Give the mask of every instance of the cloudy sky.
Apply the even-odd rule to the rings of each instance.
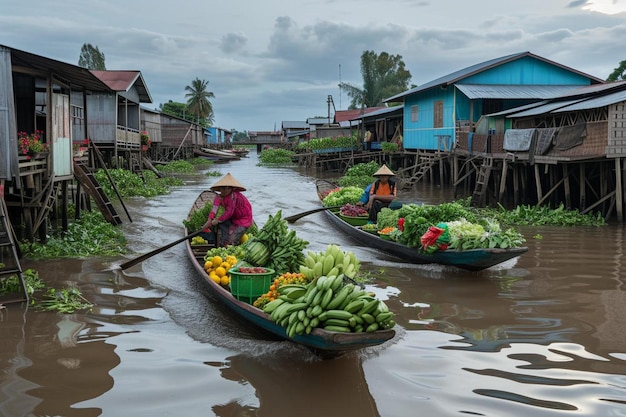
[[[480,62],[510,54],[527,51],[594,76],[604,79],[626,58],[626,0],[383,0],[228,0],[181,0],[162,2],[143,0],[65,0],[61,3],[48,0],[3,0],[0,4],[0,44],[76,65],[82,44],[89,42],[105,54],[107,70],[141,70],[153,100],[147,107],[154,108],[170,100],[185,103],[185,88],[195,77],[209,81],[209,90],[214,93],[215,126],[227,129],[258,131],[279,129],[282,121],[303,121],[310,117],[328,116],[327,96],[332,96],[336,110],[347,109],[351,99],[337,87],[340,81],[361,86],[360,57],[364,50],[401,55],[412,76],[411,83],[417,85]]]

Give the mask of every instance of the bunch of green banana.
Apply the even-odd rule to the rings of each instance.
[[[329,244],[325,252],[315,252],[309,251],[304,257],[304,261],[299,268],[299,272],[303,274],[310,279],[314,279],[323,276],[335,276],[339,274],[343,274],[350,278],[354,278],[360,269],[360,262],[356,257],[354,253],[350,251],[345,252],[340,249],[340,247],[334,244]]]
[[[280,217],[283,215],[280,209],[274,216],[270,215],[268,216],[268,220],[248,242],[254,241],[263,243],[264,246],[268,249],[270,253],[275,250],[282,237],[286,235],[288,230],[286,221]]]
[[[319,327],[329,331],[342,332],[371,332],[381,329],[387,329],[394,326],[393,315],[389,310],[386,304],[358,286],[350,283],[344,285],[344,274],[321,276],[306,285],[292,284],[279,287],[280,296],[264,306],[263,311],[268,314],[273,321],[286,328],[288,337],[304,334],[309,334],[314,328]]]
[[[276,274],[282,274],[288,272],[295,272],[304,261],[304,255],[303,251],[309,242],[298,238],[295,231],[288,228],[287,221],[281,218],[282,214],[280,209],[274,216],[269,215],[267,221],[259,231],[247,242],[250,252],[256,252],[256,248],[252,250],[253,247],[260,243],[267,249],[264,258],[269,260],[262,265],[275,270]],[[243,256],[245,261],[253,263],[258,258],[251,253],[249,257]],[[269,259],[267,255],[269,252]]]
[[[267,266],[275,270],[277,274],[282,274],[287,272],[298,271],[299,267],[304,261],[304,255],[303,250],[305,249],[309,242],[302,239],[298,238],[294,230],[289,230],[286,234],[282,236],[271,254]]]

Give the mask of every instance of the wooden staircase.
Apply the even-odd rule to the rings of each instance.
[[[54,177],[50,175],[50,179],[46,185],[42,199],[42,207],[39,211],[36,219],[33,225],[33,229],[36,230],[40,227],[42,223],[46,220],[56,201],[60,186],[60,182],[54,182]]]
[[[471,205],[473,206],[484,207],[486,203],[486,194],[488,189],[488,185],[491,174],[493,167],[493,157],[486,157],[483,161],[483,163],[478,170],[475,188],[471,200]]]
[[[404,189],[408,189],[412,187],[418,182],[431,170],[433,166],[440,158],[434,155],[429,155],[425,156],[420,156],[418,163],[409,169],[413,171],[408,178],[402,178],[403,171],[399,171],[400,188]]]
[[[118,225],[122,223],[121,219],[110,200],[88,167],[83,163],[78,161],[74,161],[74,176],[81,186],[85,189],[87,193],[95,202],[106,220],[113,225]]]
[[[0,305],[4,304],[28,301],[29,297],[22,273],[22,269],[19,260],[20,255],[19,248],[16,237],[8,216],[8,211],[3,196],[0,194],[0,281],[8,279],[12,277],[17,277],[21,287],[21,294],[17,293],[11,293],[0,296]]]

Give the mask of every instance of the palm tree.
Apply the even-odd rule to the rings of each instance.
[[[379,55],[372,51],[364,51],[361,57],[361,72],[363,79],[363,88],[346,83],[341,83],[340,87],[346,90],[347,95],[353,99],[349,108],[370,107],[385,105],[384,99],[405,91],[407,88],[411,75],[409,71],[405,69],[405,64],[400,55],[393,55],[383,52]]]
[[[189,113],[190,113],[196,117],[198,122],[205,120],[211,124],[214,113],[210,99],[215,97],[213,92],[207,91],[208,81],[197,78],[190,83],[192,84],[185,87],[186,93],[184,98],[188,98],[187,103]]]

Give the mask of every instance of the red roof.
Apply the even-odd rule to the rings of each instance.
[[[135,80],[136,80],[140,73],[139,71],[113,71],[107,70],[103,71],[99,70],[91,70],[92,73],[114,91],[127,91],[132,85]]]
[[[385,108],[385,106],[381,106],[379,107],[375,107],[360,109],[343,110],[339,110],[335,112],[335,123],[339,123],[345,121],[353,120],[359,117],[364,114],[365,114]]]
[[[139,97],[139,101],[142,103],[152,103],[151,97],[140,71],[136,70],[90,70],[91,73],[104,83],[112,90],[116,92],[127,92],[134,86],[137,90]]]

